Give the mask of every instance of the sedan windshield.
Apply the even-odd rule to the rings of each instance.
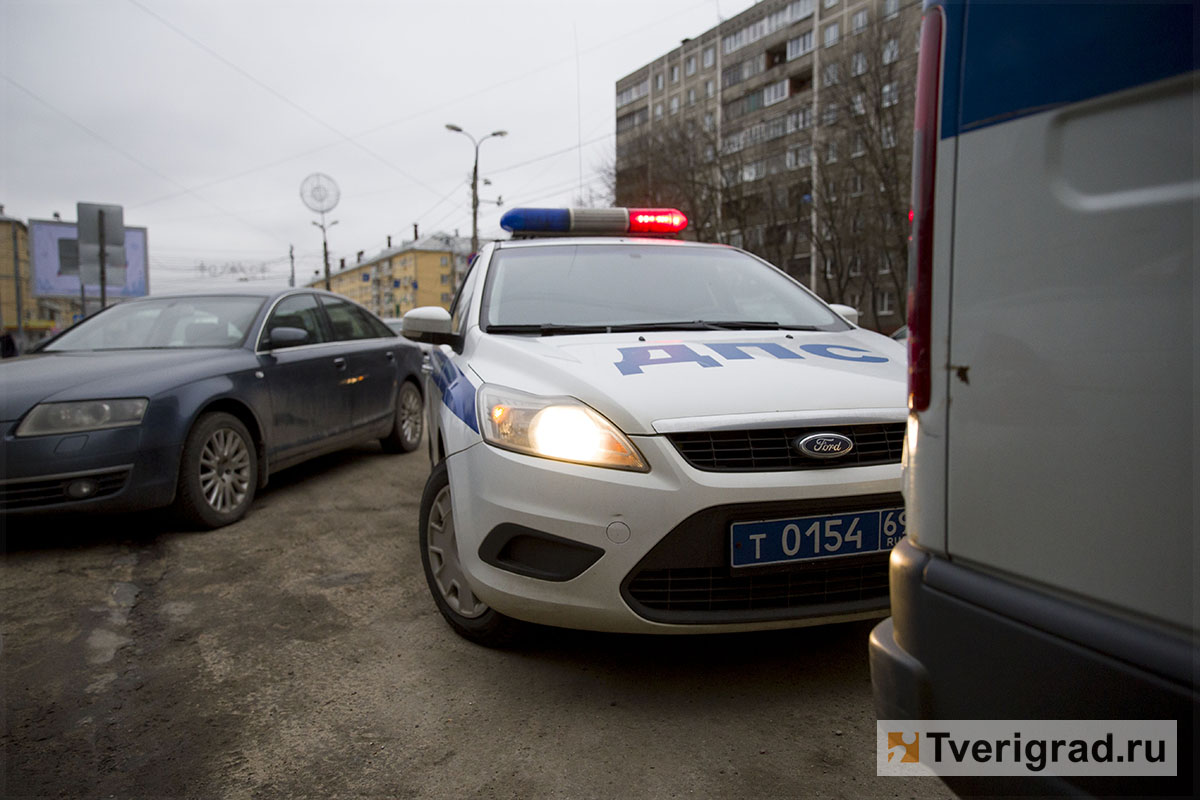
[[[498,250],[490,267],[482,317],[485,330],[496,333],[552,335],[617,330],[629,331],[762,329],[843,330],[850,326],[781,271],[738,250],[719,247],[615,244],[558,244]]]
[[[45,352],[84,351],[121,349],[215,347],[235,347],[243,342],[263,303],[263,298],[242,296],[195,296],[183,298],[154,298],[119,304],[77,324],[41,349]]]

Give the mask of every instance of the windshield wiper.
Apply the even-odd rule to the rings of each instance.
[[[716,320],[692,320],[686,321],[639,323],[612,326],[612,331],[633,331],[708,330],[791,330],[812,331],[819,330],[816,326],[785,325],[772,321],[738,321]]]
[[[629,332],[659,332],[683,330],[789,330],[812,331],[820,330],[815,326],[785,325],[772,321],[734,321],[685,320],[679,321],[628,323],[611,325],[593,324],[570,324],[552,323],[489,325],[487,333],[508,334],[532,334],[544,336],[570,334]]]
[[[566,334],[606,333],[612,330],[611,326],[601,325],[577,325],[553,323],[542,323],[538,324],[521,324],[489,325],[486,333],[507,334],[535,334],[543,336]]]

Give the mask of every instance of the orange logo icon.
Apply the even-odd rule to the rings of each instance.
[[[890,764],[898,756],[899,763],[919,763],[919,733],[889,732],[887,738],[888,755],[887,759]]]

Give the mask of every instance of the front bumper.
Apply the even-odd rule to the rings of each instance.
[[[126,511],[153,508],[169,504],[174,499],[181,446],[157,442],[145,425],[89,432],[21,438],[13,437],[14,423],[6,423],[4,434],[0,441],[0,511],[7,514],[70,511]],[[82,482],[90,482],[95,488],[81,497],[72,496],[72,488]]]
[[[1031,776],[1027,778],[949,778],[945,780],[958,794],[1193,796],[1200,783],[1197,767],[1195,730],[1200,719],[1200,694],[1197,690],[1200,655],[1194,643],[938,558],[903,539],[892,552],[890,569],[892,616],[875,627],[868,646],[877,718],[893,720],[1057,719],[1068,720],[1142,719],[1178,721],[1179,777],[1112,779]]]
[[[653,469],[646,474],[576,465],[522,455],[479,443],[448,458],[459,556],[475,594],[492,608],[519,619],[556,626],[617,632],[698,633],[780,628],[877,617],[887,613],[886,552],[836,559],[837,576],[817,575],[830,561],[734,576],[728,564],[728,522],[899,505],[899,464],[810,471],[737,473],[702,472],[689,467],[664,437],[633,437]],[[557,575],[516,568],[497,559],[492,532],[537,531],[564,554],[573,542],[579,568]],[[874,570],[874,593],[859,586],[842,594],[830,589],[850,571],[867,574]],[[780,583],[793,599],[784,609],[763,600],[765,595],[777,593]],[[677,587],[683,592],[663,601],[662,586]]]

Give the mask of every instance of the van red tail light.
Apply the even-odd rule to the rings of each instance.
[[[942,9],[934,5],[923,16],[917,77],[914,136],[909,279],[907,318],[908,334],[909,408],[914,411],[925,411],[930,404],[931,384],[930,340],[931,334],[931,295],[933,248],[933,220],[938,132],[938,116],[941,54],[944,22]]]

